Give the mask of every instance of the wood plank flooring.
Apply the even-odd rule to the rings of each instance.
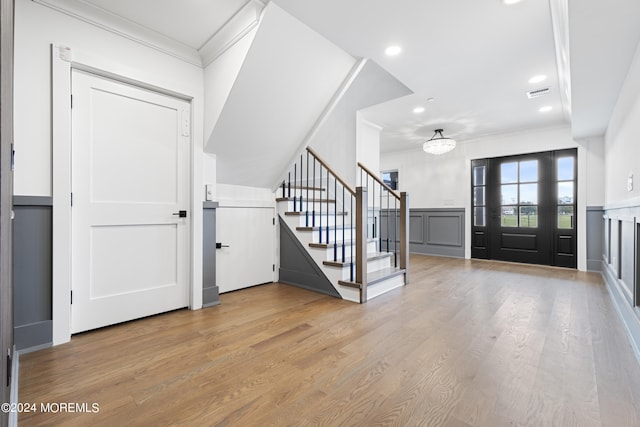
[[[410,263],[412,283],[361,306],[282,284],[265,285],[222,295],[220,306],[194,311],[183,310],[74,336],[71,343],[21,356],[19,402],[44,403],[76,402],[100,404],[98,413],[24,413],[19,416],[19,425],[112,426],[208,425],[217,426],[604,426],[626,427],[640,426],[640,368],[599,275],[554,268],[411,255]]]

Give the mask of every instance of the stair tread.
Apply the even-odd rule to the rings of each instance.
[[[318,231],[321,229],[325,231],[328,227],[330,231],[336,229],[341,230],[343,227],[342,225],[334,226],[335,225],[327,226],[324,225],[320,228],[319,226],[313,227],[308,227],[302,226],[296,227],[296,230],[301,231]],[[345,229],[355,228],[355,226],[350,224],[344,224]]]
[[[337,201],[334,199],[317,199],[313,198],[305,199],[303,197],[303,202],[309,202],[313,203],[315,202],[319,203],[321,202],[330,203],[334,203]],[[294,201],[294,199],[299,202],[301,198],[297,197],[280,197],[276,198],[277,203],[278,202],[289,201]]]
[[[297,189],[321,191],[326,191],[326,189],[322,187],[314,187],[298,185],[292,185],[289,187],[290,186],[285,186],[285,191],[289,189]],[[282,190],[282,186],[281,187],[280,185],[279,190]]]
[[[303,212],[297,211],[288,211],[284,213],[287,216],[305,216],[308,212],[309,216],[313,215],[311,211],[301,211]],[[348,212],[330,212],[329,215],[346,216],[348,216]],[[327,213],[323,211],[321,215],[326,217]],[[318,215],[321,213],[317,211],[316,210],[316,214]]]
[[[312,243],[314,242],[310,243],[309,244],[310,247],[327,249],[334,246],[334,242],[328,243]],[[379,239],[368,238],[370,239],[367,239],[367,243],[370,243],[375,242]],[[343,242],[346,244],[349,245],[353,244],[350,242],[352,241],[348,240]],[[339,242],[337,242],[339,246],[340,245],[342,244],[342,241]],[[356,244],[354,243],[353,243],[354,246]]]
[[[373,285],[380,282],[385,280],[405,273],[407,271],[404,269],[391,267],[389,268],[383,269],[367,274],[367,285]],[[341,285],[360,289],[363,286],[359,283],[348,281],[344,281],[340,280],[338,283]]]
[[[373,252],[367,254],[367,261],[371,261],[386,258],[393,256],[393,253],[389,252]],[[350,265],[354,259],[350,257],[346,257],[345,262],[339,261],[335,261],[327,260],[323,261],[324,265],[332,266],[343,267]]]

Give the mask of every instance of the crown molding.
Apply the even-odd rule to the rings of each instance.
[[[104,30],[120,36],[183,61],[199,67],[203,66],[201,57],[196,50],[179,42],[159,33],[113,13],[81,0],[31,0],[31,1]]]
[[[250,0],[240,9],[215,33],[197,50],[202,58],[202,65],[206,67],[216,60],[220,56],[258,26],[261,16],[266,4],[259,0]]]

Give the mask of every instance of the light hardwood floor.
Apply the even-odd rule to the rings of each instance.
[[[599,275],[562,269],[431,257],[411,255],[411,284],[361,306],[282,284],[266,285],[222,295],[220,306],[194,311],[183,310],[74,336],[71,343],[21,356],[19,402],[98,402],[99,413],[21,414],[20,425],[137,426],[179,425],[262,426],[274,425],[375,426],[640,426],[640,368]]]

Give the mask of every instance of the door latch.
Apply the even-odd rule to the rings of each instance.
[[[186,218],[187,216],[187,211],[185,210],[179,210],[181,211],[172,214],[172,215],[177,216],[181,218]]]
[[[220,249],[225,247],[229,247],[229,245],[224,245],[220,242],[216,242],[216,249]]]

